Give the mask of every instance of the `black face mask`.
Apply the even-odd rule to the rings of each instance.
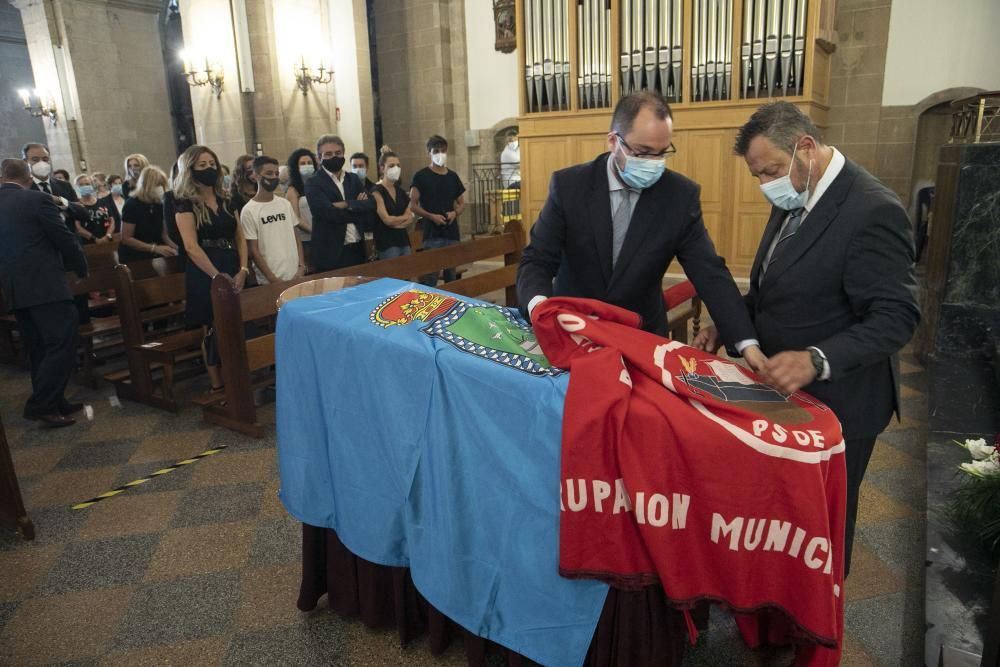
[[[218,178],[218,169],[209,167],[209,168],[192,170],[192,178],[198,183],[205,186],[214,186]]]
[[[341,156],[324,159],[322,162],[323,167],[332,173],[338,173],[343,167],[345,163],[345,158]]]
[[[268,192],[273,192],[277,188],[279,184],[279,178],[263,178],[259,178],[261,186]]]

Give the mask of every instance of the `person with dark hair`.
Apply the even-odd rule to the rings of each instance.
[[[316,173],[317,165],[316,157],[310,149],[300,148],[292,152],[287,161],[289,182],[285,195],[297,217],[297,222],[295,230],[296,235],[303,247],[304,257],[308,265],[312,227],[312,218],[305,192],[305,182]]]
[[[317,141],[317,151],[321,167],[315,175],[304,185],[313,222],[313,231],[311,247],[311,262],[315,271],[320,272],[364,263],[366,259],[365,247],[361,230],[367,214],[374,210],[374,203],[368,198],[362,181],[354,174],[345,170],[345,147],[342,139],[335,135],[323,135]]]
[[[113,207],[117,211],[119,220],[126,200],[122,194],[122,178],[115,174],[111,174],[106,178],[106,183],[108,194],[99,200],[110,212]]]
[[[521,188],[519,143],[517,129],[511,129],[506,134],[506,143],[500,157],[501,171],[501,181],[504,188],[517,189]]]
[[[242,209],[240,221],[259,285],[286,281],[301,277],[304,273],[303,251],[294,231],[297,220],[289,201],[274,194],[279,184],[279,161],[271,157],[259,156],[252,161],[258,192]]]
[[[897,196],[860,166],[846,158],[835,147],[826,145],[814,123],[794,105],[783,101],[761,106],[738,132],[734,151],[743,158],[773,208],[753,264],[745,306],[754,323],[767,359],[761,371],[770,384],[787,394],[803,389],[829,406],[840,420],[846,444],[847,496],[845,551],[845,575],[849,573],[860,486],[877,437],[900,407],[898,352],[910,339],[920,318],[913,270],[914,254],[911,224]],[[719,348],[718,333],[710,326],[698,334],[693,344],[711,352]]]
[[[351,171],[361,179],[364,185],[366,192],[371,190],[375,184],[369,177],[370,173],[369,164],[369,157],[364,152],[356,152],[350,156],[350,161]]]
[[[664,336],[668,331],[661,282],[669,265],[676,257],[721,329],[727,342],[735,346],[755,369],[764,362],[754,329],[734,280],[708,235],[702,217],[699,185],[665,167],[666,160],[674,151],[672,141],[673,122],[670,107],[662,97],[645,91],[621,98],[615,108],[607,138],[609,151],[590,162],[554,172],[550,183],[548,197],[530,235],[517,274],[517,297],[529,315],[537,303],[550,296],[573,296],[600,300],[639,313],[643,329]]]
[[[0,165],[0,227],[4,241],[0,246],[0,290],[8,301],[7,305],[14,314],[31,366],[32,393],[24,407],[24,418],[41,421],[47,427],[70,426],[76,422],[70,415],[82,409],[82,404],[69,402],[65,397],[65,388],[76,367],[78,316],[66,280],[66,270],[72,270],[81,278],[87,275],[86,258],[75,236],[67,229],[52,196],[31,190],[32,174],[27,163],[18,159],[4,159]]]
[[[60,210],[65,224],[71,232],[76,233],[76,222],[89,222],[89,213],[79,203],[79,198],[74,188],[68,181],[52,178],[52,171],[50,155],[46,145],[39,143],[27,143],[22,148],[22,157],[29,165],[32,175],[31,189],[41,191],[52,196],[56,205]]]
[[[411,246],[406,228],[415,220],[408,195],[399,185],[402,175],[400,159],[396,153],[389,151],[380,153],[378,166],[382,177],[372,189],[372,196],[376,204],[376,211],[378,218],[375,223],[373,232],[375,245],[379,259],[387,259],[411,254]]]
[[[410,190],[411,209],[423,219],[423,235],[422,244],[425,249],[440,248],[459,243],[460,239],[458,219],[465,207],[464,196],[465,188],[459,176],[447,167],[448,141],[439,135],[432,135],[428,140],[426,146],[430,161],[430,165],[419,170],[412,179]],[[439,276],[435,273],[421,276],[420,282],[429,286],[436,286]],[[443,270],[445,283],[457,278],[456,268],[448,268]]]
[[[52,177],[57,180],[67,183],[71,181],[71,175],[67,170],[63,169],[57,169],[52,172]]]

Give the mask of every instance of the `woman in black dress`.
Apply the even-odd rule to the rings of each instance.
[[[210,290],[213,278],[220,272],[231,276],[237,290],[242,289],[247,276],[247,251],[240,225],[229,208],[228,195],[223,186],[223,177],[216,154],[205,146],[195,145],[188,148],[178,160],[180,169],[174,187],[177,225],[188,259],[185,269],[186,277],[186,308],[185,319],[187,328],[202,327],[206,337],[202,349],[213,392],[222,391],[222,385],[217,352],[212,331],[213,320]]]
[[[149,166],[142,170],[135,189],[123,207],[122,216],[122,236],[118,252],[119,262],[125,263],[177,255],[177,246],[167,235],[163,219],[163,199],[167,182],[165,174],[156,166]]]
[[[127,198],[132,196],[132,192],[137,186],[137,182],[142,170],[151,164],[144,154],[135,153],[127,156],[124,161],[125,177],[123,184],[123,196]]]
[[[405,190],[398,186],[402,175],[400,159],[397,154],[387,150],[380,155],[378,165],[382,177],[370,191],[376,203],[377,219],[374,225],[373,234],[379,259],[388,259],[411,254],[411,248],[407,228],[415,219],[410,207],[410,199]]]

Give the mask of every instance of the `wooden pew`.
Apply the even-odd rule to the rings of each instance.
[[[444,268],[504,256],[504,267],[444,284],[443,289],[463,296],[477,296],[501,289],[506,289],[507,306],[517,306],[515,283],[524,237],[520,223],[516,221],[508,225],[503,235],[478,239],[439,249],[427,250],[403,257],[369,263],[309,276],[300,280],[261,286],[235,293],[230,277],[220,274],[215,277],[212,287],[214,323],[219,348],[225,392],[222,396],[207,394],[194,401],[202,406],[204,418],[208,421],[256,437],[262,437],[262,428],[257,420],[253,389],[272,385],[274,380],[271,368],[275,364],[274,331],[248,340],[245,336],[245,323],[274,318],[277,312],[277,299],[284,290],[298,283],[329,277],[391,277],[408,280]]]
[[[119,398],[142,402],[152,406],[176,412],[179,408],[172,391],[178,364],[200,357],[200,346],[203,335],[201,329],[185,331],[178,322],[184,315],[185,287],[185,274],[180,270],[181,264],[177,257],[167,260],[149,260],[153,263],[163,262],[162,268],[153,275],[144,270],[145,263],[141,262],[130,265],[117,265],[114,270],[119,320],[128,364],[127,369],[106,374],[104,378],[114,385]],[[168,327],[147,332],[147,324],[166,320]]]
[[[26,540],[34,540],[34,526],[27,514],[19,487],[10,451],[2,421],[0,421],[0,523],[8,523],[18,528]]]

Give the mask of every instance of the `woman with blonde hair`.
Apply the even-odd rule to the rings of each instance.
[[[77,208],[79,214],[75,222],[75,230],[83,244],[97,244],[111,242],[115,233],[118,220],[117,210],[110,210],[97,198],[97,191],[92,178],[89,174],[81,174],[74,181],[80,201],[71,204]]]
[[[127,156],[124,161],[125,175],[122,188],[124,197],[128,199],[132,190],[136,188],[139,176],[141,175],[142,170],[150,165],[149,161],[143,154],[135,153]]]
[[[167,234],[163,222],[163,199],[167,183],[166,175],[159,167],[150,166],[143,169],[130,198],[125,203],[122,214],[122,234],[119,249],[119,261],[126,263],[163,257],[177,256],[177,247]]]
[[[174,184],[176,222],[188,259],[185,269],[186,277],[186,307],[185,320],[187,328],[202,327],[205,334],[202,349],[213,393],[223,390],[215,341],[210,291],[212,281],[219,272],[231,276],[237,290],[241,290],[247,277],[247,250],[240,226],[230,209],[229,196],[223,186],[223,177],[217,155],[206,146],[195,145],[188,148],[178,159],[180,169]]]

